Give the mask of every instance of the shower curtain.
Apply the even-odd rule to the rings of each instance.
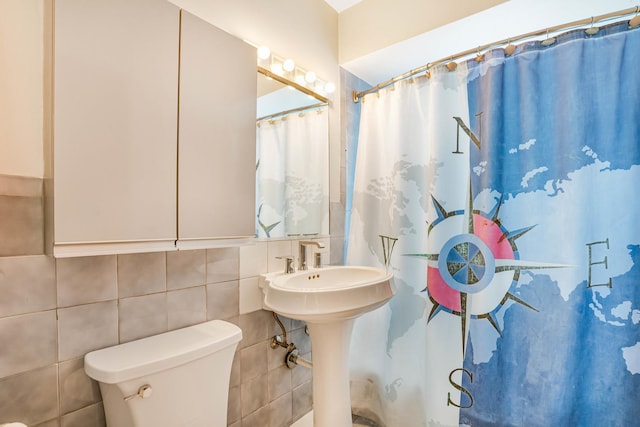
[[[387,266],[394,272],[395,295],[387,305],[356,320],[351,349],[351,375],[354,412],[378,421],[381,426],[640,426],[640,270],[640,200],[637,187],[640,177],[640,30],[628,29],[627,21],[603,27],[594,35],[579,29],[559,36],[551,46],[538,41],[521,44],[510,57],[501,49],[485,53],[483,61],[469,60],[452,72],[443,67],[432,70],[431,76],[406,81],[363,99],[347,263]]]
[[[328,206],[329,200],[328,177],[328,115],[325,108],[297,114],[291,114],[276,120],[264,120],[259,122],[257,130],[256,193],[256,205],[257,211],[256,234],[259,238],[328,234]]]

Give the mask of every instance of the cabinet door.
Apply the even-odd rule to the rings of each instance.
[[[84,252],[78,245],[132,243],[143,245],[137,250],[172,249],[176,238],[177,110],[179,43],[179,9],[168,2],[160,0],[55,0],[54,123],[54,253],[63,256],[66,250]]]
[[[256,77],[256,53],[255,48],[182,10],[181,52],[180,69],[178,204],[178,246],[189,247],[189,240],[198,247],[197,241],[209,239],[232,239],[254,236],[255,175]]]

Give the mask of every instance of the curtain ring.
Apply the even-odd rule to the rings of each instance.
[[[509,38],[508,43],[504,48],[504,51],[507,56],[511,56],[514,52],[516,48],[516,46],[511,44],[511,40]]]
[[[456,70],[457,66],[457,63],[453,61],[453,56],[450,57],[450,62],[446,64],[446,68],[450,71],[452,71]]]
[[[594,27],[594,18],[592,15],[591,21],[590,28],[586,29],[585,32],[587,35],[591,36],[596,34],[599,32],[599,28],[598,27]]]
[[[639,26],[640,24],[640,16],[637,14],[640,13],[640,6],[636,6],[636,16],[629,21],[628,29],[633,29]]]
[[[475,58],[475,61],[478,63],[482,62],[484,59],[484,55],[480,53],[480,46],[478,46],[477,50],[477,54]]]
[[[556,38],[555,37],[549,38],[549,28],[546,29],[547,37],[547,38],[541,42],[541,45],[546,47],[551,45],[555,43],[556,42]]]

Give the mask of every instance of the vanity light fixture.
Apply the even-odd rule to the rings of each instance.
[[[314,71],[304,69],[298,66],[293,59],[281,57],[271,52],[270,48],[264,45],[260,46],[250,42],[247,42],[257,48],[257,60],[258,70],[264,74],[269,78],[276,76],[281,77],[283,83],[288,84],[287,81],[291,82],[295,88],[304,92],[318,99],[323,98],[322,102],[326,102],[326,95],[331,94],[335,91],[336,87],[334,83],[324,81],[318,78]]]

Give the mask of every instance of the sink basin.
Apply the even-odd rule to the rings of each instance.
[[[322,268],[298,272],[293,274],[275,273],[263,275],[260,282],[264,295],[263,304],[264,308],[291,318],[306,321],[311,339],[313,359],[313,387],[314,427],[352,427],[349,381],[349,346],[355,318],[384,304],[394,295],[390,281],[392,273],[384,269],[364,266],[329,266]]]
[[[390,281],[392,273],[380,268],[361,266],[329,266],[323,268],[297,272],[292,274],[272,273],[265,275],[262,284],[265,308],[294,319],[319,322],[353,318],[379,307],[388,301],[393,295]]]

